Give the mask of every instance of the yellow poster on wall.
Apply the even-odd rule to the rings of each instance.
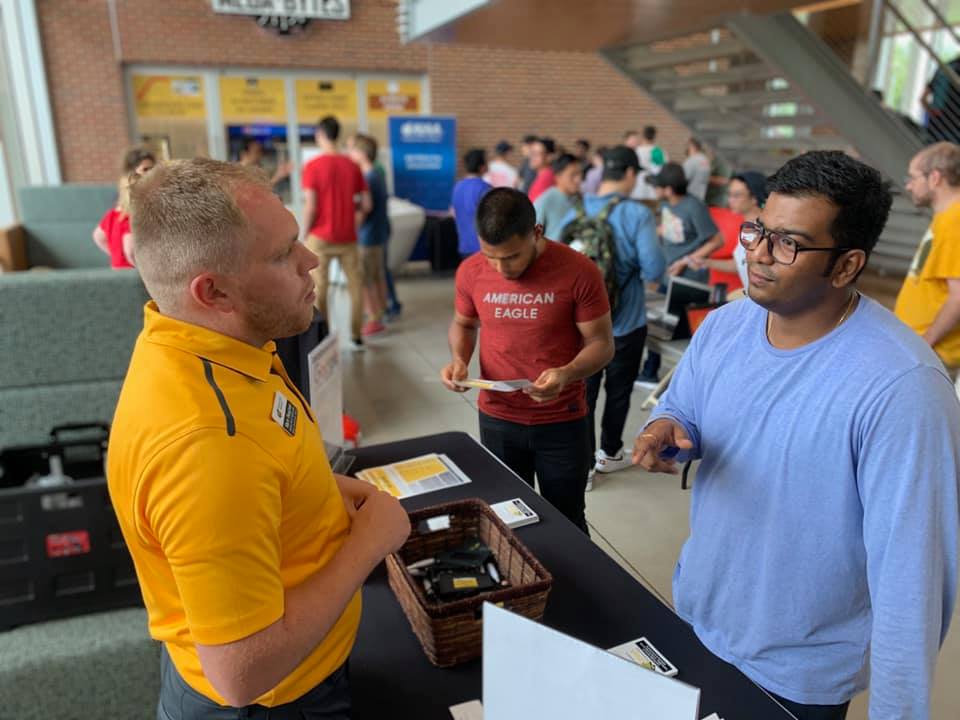
[[[132,75],[135,113],[140,118],[148,118],[204,120],[206,116],[203,80],[201,76],[136,75]]]
[[[270,77],[220,77],[221,110],[223,122],[227,124],[254,123],[286,124],[286,103],[283,79]]]
[[[342,122],[354,120],[358,117],[358,102],[356,81],[349,79],[304,78],[295,80],[296,103],[298,123],[313,124],[326,115],[334,115]]]
[[[368,116],[372,118],[385,117],[389,115],[418,114],[422,112],[421,91],[421,85],[419,81],[413,80],[372,80],[367,82],[366,87]]]

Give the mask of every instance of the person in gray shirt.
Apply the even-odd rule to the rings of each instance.
[[[701,201],[705,201],[707,191],[711,175],[711,161],[704,151],[703,145],[697,138],[691,137],[688,142],[687,151],[687,156],[683,163],[683,168],[688,186],[687,193]]]
[[[579,200],[583,171],[582,163],[572,154],[564,153],[554,161],[552,168],[555,178],[555,184],[538,197],[534,203],[537,222],[543,225],[545,237],[558,241],[567,216]]]

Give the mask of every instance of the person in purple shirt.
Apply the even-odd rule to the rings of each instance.
[[[487,169],[485,150],[480,149],[471,149],[463,157],[466,176],[455,185],[452,193],[451,212],[455,219],[458,235],[458,248],[461,258],[465,258],[479,251],[479,243],[475,223],[477,209],[482,198],[492,187],[482,177]]]

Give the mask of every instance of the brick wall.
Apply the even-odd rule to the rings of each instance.
[[[427,73],[430,77],[433,113],[457,115],[461,153],[471,146],[490,147],[502,137],[516,142],[526,133],[546,133],[567,144],[582,136],[597,144],[618,143],[624,130],[654,123],[661,128],[661,142],[673,157],[680,157],[688,133],[648,96],[594,54],[505,50],[461,45],[400,44],[395,25],[395,6],[388,0],[367,0],[353,3],[353,18],[346,22],[313,22],[302,34],[285,38],[257,27],[251,18],[213,14],[208,0],[124,0],[117,2],[120,58],[116,59],[107,0],[36,0],[64,177],[68,181],[110,181],[115,177],[118,161],[130,138],[123,83],[122,64],[182,65],[208,67],[249,67],[361,71],[376,70]]]

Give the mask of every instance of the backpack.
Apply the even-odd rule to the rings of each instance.
[[[603,277],[612,312],[616,309],[620,294],[620,288],[617,281],[615,265],[616,255],[616,246],[614,238],[614,231],[608,220],[609,215],[622,199],[618,196],[614,196],[595,217],[587,216],[582,200],[576,205],[576,217],[568,223],[561,232],[560,241],[591,259],[599,268]]]

